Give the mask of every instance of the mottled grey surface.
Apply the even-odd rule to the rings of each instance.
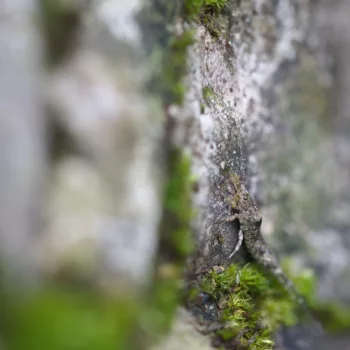
[[[84,275],[97,274],[97,280],[110,290],[126,289],[128,293],[140,291],[139,287],[150,283],[158,240],[158,228],[161,212],[161,192],[162,178],[159,146],[164,135],[161,127],[162,113],[159,105],[144,93],[146,65],[142,60],[141,37],[134,16],[141,7],[141,1],[129,1],[120,11],[120,4],[114,1],[104,1],[84,13],[78,45],[67,60],[52,73],[48,93],[50,106],[56,113],[51,117],[74,146],[70,149],[64,149],[60,157],[55,162],[50,183],[46,214],[48,218],[43,247],[40,258],[46,271],[52,273],[63,268],[78,267]]]
[[[200,258],[195,261],[200,268],[226,263],[238,240],[238,225],[218,223],[218,218],[227,215],[230,211],[219,195],[220,186],[228,171],[233,171],[242,176],[248,189],[263,213],[262,233],[281,259],[289,258],[291,268],[297,271],[305,267],[312,267],[318,279],[317,293],[321,299],[349,302],[350,228],[350,150],[349,125],[350,115],[348,94],[349,82],[349,22],[347,16],[349,4],[346,0],[333,2],[322,1],[314,2],[305,0],[258,1],[233,2],[227,19],[221,18],[219,22],[220,35],[215,37],[201,24],[196,25],[196,43],[189,53],[189,77],[187,81],[186,112],[180,121],[189,134],[183,140],[192,152],[193,171],[197,176],[197,187],[193,197],[198,213],[193,226],[197,235]]]
[[[46,166],[44,101],[41,95],[41,91],[43,80],[42,66],[43,62],[42,51],[43,42],[37,24],[33,19],[38,17],[39,9],[35,1],[6,0],[1,2],[0,13],[0,161],[0,253],[7,270],[19,274],[16,278],[30,280],[36,273],[36,268],[33,253],[41,221],[40,211],[45,186]]]
[[[195,225],[204,260],[198,264],[208,266],[223,263],[237,242],[237,227],[218,224],[217,217],[229,211],[216,194],[227,171],[233,171],[242,176],[251,194],[263,210],[262,232],[281,258],[288,257],[296,270],[306,266],[314,268],[319,281],[319,297],[347,301],[350,295],[347,291],[350,283],[348,269],[350,261],[349,246],[349,207],[350,203],[349,144],[346,136],[349,114],[345,106],[347,99],[342,97],[346,78],[340,72],[347,74],[347,35],[344,29],[348,23],[344,20],[345,4],[339,1],[330,11],[328,4],[285,0],[273,3],[269,1],[241,1],[238,6],[235,1],[226,20],[220,19],[221,36],[215,38],[201,24],[196,27],[197,42],[190,52],[187,102],[190,131],[187,142],[193,153],[193,172],[198,175],[198,190],[194,195],[195,204],[199,210]]]

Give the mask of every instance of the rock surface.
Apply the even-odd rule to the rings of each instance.
[[[264,214],[262,232],[281,258],[291,258],[296,269],[307,266],[315,269],[319,283],[318,295],[323,299],[332,298],[348,302],[348,280],[349,250],[348,238],[349,222],[346,214],[349,208],[349,147],[347,136],[349,113],[342,93],[347,68],[344,64],[347,51],[344,16],[346,5],[340,1],[331,11],[323,2],[316,4],[306,1],[283,1],[276,3],[265,1],[242,1],[232,5],[226,18],[220,18],[216,25],[220,34],[217,38],[202,24],[196,26],[196,42],[189,55],[188,92],[186,96],[188,121],[183,122],[183,128],[191,125],[187,137],[187,144],[193,154],[193,171],[198,177],[198,190],[193,199],[199,210],[195,227],[199,239],[203,244],[204,264],[213,265],[223,263],[237,240],[232,229],[217,224],[217,217],[228,210],[217,199],[216,193],[224,173],[228,170],[241,174]],[[334,75],[334,67],[345,73]],[[217,241],[218,233],[223,239],[222,244]]]

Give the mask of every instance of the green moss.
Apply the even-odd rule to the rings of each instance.
[[[207,102],[205,103],[209,103],[211,99],[215,96],[215,94],[213,90],[210,86],[206,86],[202,88],[202,93],[203,99]]]
[[[239,340],[240,345],[252,349],[273,349],[272,333],[278,329],[281,325],[290,326],[295,324],[299,321],[297,313],[297,306],[291,296],[274,280],[266,276],[256,265],[248,264],[242,267],[238,265],[233,265],[224,270],[220,269],[212,269],[201,279],[200,286],[201,290],[211,295],[219,306],[221,311],[219,318],[224,327],[220,330],[215,335],[224,346],[234,339],[235,341]],[[305,279],[300,276],[300,284]]]
[[[213,37],[219,37],[223,29],[222,25],[218,19],[223,12],[227,9],[228,5],[228,0],[184,0],[184,7],[185,19],[194,20],[200,23],[206,27]]]
[[[218,14],[218,13],[226,8],[228,4],[228,0],[184,0],[184,7],[185,13],[189,18],[194,19],[198,16],[202,14],[202,15],[206,13],[212,13]]]
[[[185,16],[191,20],[194,20],[199,14],[204,5],[204,0],[184,0],[184,10]]]

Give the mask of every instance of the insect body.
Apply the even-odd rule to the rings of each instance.
[[[304,299],[298,294],[289,278],[285,275],[276,258],[269,248],[260,231],[262,220],[262,216],[261,212],[245,187],[239,176],[231,173],[227,186],[226,200],[232,208],[233,214],[223,220],[228,222],[238,220],[240,225],[238,243],[232,252],[229,256],[230,259],[239,249],[243,241],[248,251],[254,260],[268,270],[282,285],[301,305],[306,306]]]

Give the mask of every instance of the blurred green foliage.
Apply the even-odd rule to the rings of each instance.
[[[167,181],[165,192],[164,208],[167,214],[168,221],[166,224],[170,232],[167,235],[176,251],[184,257],[191,253],[194,247],[194,243],[190,229],[190,224],[194,214],[192,209],[191,196],[193,181],[191,174],[191,168],[190,158],[183,154],[181,150],[175,149],[171,151],[169,163],[169,177]]]
[[[133,299],[118,298],[85,291],[52,286],[44,288],[42,290],[23,295],[2,299],[1,310],[1,337],[6,349],[13,350],[36,349],[55,349],[59,350],[68,349],[116,349],[125,350],[134,348],[130,340],[130,331],[136,322],[137,306]]]
[[[141,323],[143,331],[148,334],[148,338],[154,340],[169,330],[176,310],[182,298],[183,276],[185,260],[194,247],[193,237],[190,225],[193,214],[191,199],[191,194],[192,182],[190,164],[190,158],[184,155],[181,150],[173,149],[170,153],[168,161],[168,176],[165,185],[163,204],[163,215],[160,227],[160,239],[157,257],[157,268],[154,280],[154,284],[150,291],[146,304],[146,308],[142,311],[141,318]]]
[[[344,331],[350,329],[350,310],[349,306],[341,304],[340,302],[334,301],[323,301],[318,299],[317,294],[317,281],[312,269],[305,269],[298,273],[293,272],[292,266],[293,264],[291,259],[285,259],[282,264],[284,269],[293,281],[298,291],[304,296],[311,308],[315,317],[319,320],[327,331],[334,333]]]

